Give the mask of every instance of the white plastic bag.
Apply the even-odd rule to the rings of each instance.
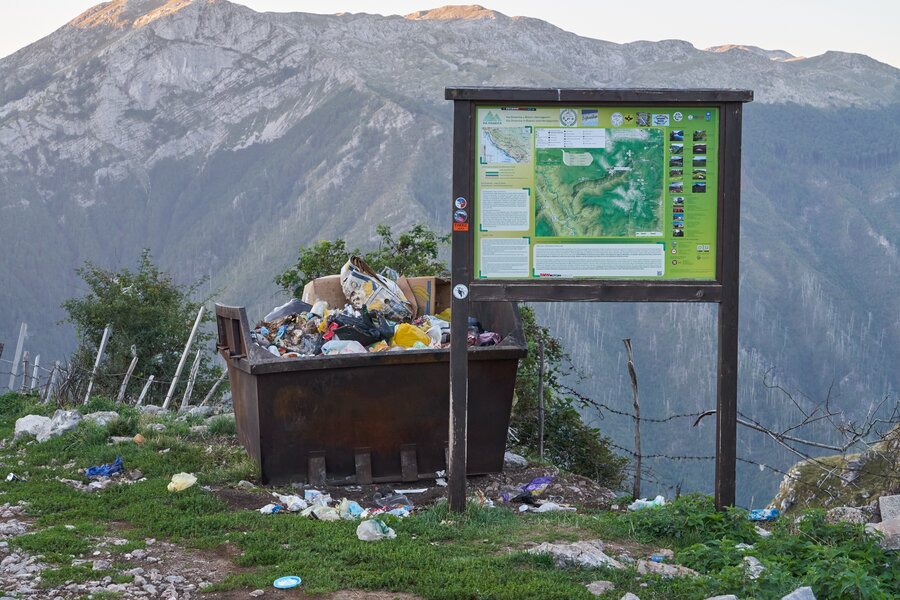
[[[361,522],[357,528],[357,537],[362,541],[378,541],[384,539],[392,539],[396,538],[396,534],[394,530],[386,525],[380,519],[370,519]]]
[[[289,512],[299,512],[307,508],[308,506],[307,502],[303,499],[296,495],[282,495],[275,493],[271,494],[280,501]]]
[[[181,472],[183,473],[178,473],[172,476],[171,482],[168,484],[167,488],[169,492],[178,492],[193,486],[197,481],[196,476],[190,473]]]
[[[633,511],[648,508],[665,506],[665,497],[659,495],[652,500],[644,499],[638,499],[629,505],[628,509]]]

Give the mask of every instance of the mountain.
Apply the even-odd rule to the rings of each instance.
[[[447,230],[446,198],[450,195],[451,107],[442,97],[445,85],[753,88],[756,100],[745,111],[742,223],[741,411],[774,426],[792,422],[791,402],[763,384],[767,369],[778,384],[819,399],[831,385],[853,414],[900,387],[895,357],[900,353],[900,278],[898,202],[900,195],[900,71],[862,55],[834,52],[804,59],[772,61],[774,54],[752,50],[705,51],[679,40],[619,44],[579,37],[537,19],[507,16],[479,7],[447,7],[400,16],[259,13],[223,0],[116,0],[93,8],[45,38],[0,61],[0,333],[10,349],[21,321],[30,323],[29,349],[47,359],[64,357],[75,344],[71,327],[58,325],[61,301],[85,291],[72,270],[86,260],[111,268],[134,264],[142,248],[151,248],[159,264],[184,282],[209,277],[206,290],[222,301],[247,305],[252,316],[282,301],[271,279],[291,261],[300,245],[340,235],[359,245],[373,244],[378,222],[401,228],[422,220]],[[572,382],[585,393],[615,407],[631,403],[618,339],[633,337],[646,415],[705,410],[713,403],[714,306],[600,304],[541,306],[542,317],[561,335],[586,379]],[[712,418],[695,429],[674,421],[647,442],[662,454],[711,454]],[[690,486],[709,489],[711,463],[683,461],[657,466],[663,486],[685,478]],[[742,456],[786,468],[793,460],[742,431]],[[779,476],[752,467],[740,477],[762,497],[771,497]],[[611,418],[600,425],[627,447],[630,421]]]

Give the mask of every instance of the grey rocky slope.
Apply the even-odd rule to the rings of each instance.
[[[72,348],[72,333],[56,325],[63,299],[83,292],[72,269],[86,259],[111,267],[134,263],[142,247],[151,247],[160,264],[185,282],[207,275],[218,299],[249,305],[251,315],[277,302],[271,280],[303,243],[341,235],[365,245],[381,221],[398,227],[425,220],[445,229],[450,165],[450,109],[442,94],[446,85],[725,87],[753,88],[758,102],[748,108],[745,136],[744,353],[747,372],[744,406],[765,402],[757,374],[772,364],[811,393],[832,377],[866,400],[899,387],[896,373],[884,368],[900,348],[897,239],[898,137],[892,118],[900,102],[899,70],[861,55],[833,52],[802,60],[771,60],[774,55],[742,47],[706,52],[679,40],[617,44],[575,36],[537,19],[509,17],[477,7],[449,7],[402,17],[260,13],[222,0],[134,0],[101,4],[44,39],[0,61],[0,283],[0,340],[11,340],[23,319],[32,325],[31,350],[58,357]],[[661,331],[653,309],[603,308],[603,316],[572,307],[555,309],[547,315],[585,356],[608,354],[609,363],[594,361],[586,391],[622,392],[615,343],[594,351],[604,334],[617,339],[624,309],[634,337],[665,359],[669,343],[689,366],[657,373],[659,394],[648,399],[662,407],[708,404],[710,311],[678,312]]]

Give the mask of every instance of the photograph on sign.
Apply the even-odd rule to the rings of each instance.
[[[712,106],[479,106],[476,111],[474,196],[470,213],[474,232],[476,280],[505,279],[581,278],[715,281],[716,275],[718,192],[719,109]]]

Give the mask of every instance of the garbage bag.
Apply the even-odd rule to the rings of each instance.
[[[341,519],[348,520],[354,520],[359,519],[363,512],[363,508],[357,502],[343,498],[339,504],[338,509]]]
[[[194,485],[197,480],[196,476],[191,473],[182,472],[173,475],[171,481],[167,487],[168,491],[173,492],[177,492],[182,491]]]
[[[275,308],[263,318],[263,322],[270,322],[295,314],[300,314],[305,312],[309,312],[313,307],[309,304],[296,299],[291,299],[285,304]]]
[[[332,507],[317,505],[312,508],[311,514],[315,519],[323,521],[336,521],[341,519],[338,510]]]
[[[752,509],[748,516],[749,520],[754,521],[769,521],[773,520],[779,516],[779,510],[775,508],[769,508],[765,509]]]
[[[109,477],[122,471],[124,467],[123,462],[120,456],[116,455],[115,461],[112,463],[89,467],[84,474],[90,479],[93,479],[101,477]]]
[[[367,353],[366,349],[360,342],[353,340],[349,341],[337,340],[331,340],[322,345],[322,351],[325,355],[340,354]]]
[[[283,511],[284,507],[276,504],[270,503],[260,508],[259,511],[262,514],[272,514]]]
[[[307,502],[303,499],[296,495],[282,495],[275,493],[271,494],[280,501],[289,512],[299,512],[307,508],[308,506]]]
[[[626,508],[633,511],[647,508],[660,507],[665,505],[665,497],[659,495],[652,500],[644,499],[637,499]]]
[[[393,334],[393,329],[381,315],[377,315],[377,324],[364,305],[361,317],[357,317],[343,313],[334,313],[329,319],[338,326],[333,333],[339,340],[346,341],[354,340],[360,342],[363,346],[368,346],[382,340],[389,340]]]
[[[406,323],[402,323],[396,327],[393,339],[393,345],[412,348],[417,341],[428,346],[432,341],[429,335],[416,326]]]
[[[403,321],[408,320],[413,316],[411,304],[395,282],[375,273],[373,269],[358,256],[352,256],[341,270],[341,285],[345,295],[356,310],[366,306],[369,310],[379,312],[389,319],[396,321]]]
[[[396,534],[394,530],[386,525],[380,519],[370,519],[361,522],[357,528],[357,537],[362,541],[377,541],[385,539],[392,539],[396,538]]]

